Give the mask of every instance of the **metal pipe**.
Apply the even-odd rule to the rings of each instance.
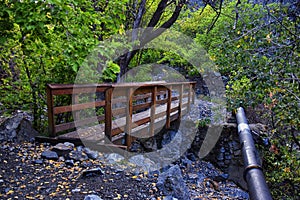
[[[254,142],[252,137],[250,128],[247,121],[243,107],[237,109],[236,117],[238,126],[238,130],[240,141],[241,146],[242,144],[242,149],[245,168],[244,173],[244,179],[246,180],[249,192],[250,198],[252,200],[273,200],[271,195],[268,187],[266,183],[262,168],[258,160],[259,160],[258,154],[256,150]]]

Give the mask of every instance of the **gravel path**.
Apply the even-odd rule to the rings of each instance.
[[[44,151],[52,147],[48,144],[24,143],[19,144],[3,142],[0,147],[0,199],[89,199],[88,195],[94,194],[103,199],[177,199],[172,197],[166,197],[166,192],[159,189],[156,184],[161,172],[156,171],[150,173],[142,171],[139,167],[120,159],[117,161],[108,160],[109,156],[98,152],[97,159],[87,159],[79,161],[71,160],[61,157],[57,160],[43,159],[41,156]],[[214,168],[212,164],[197,160],[191,161],[185,157],[173,165],[179,165],[181,170],[183,179],[188,188],[191,199],[248,199],[248,194],[226,179],[226,175]],[[167,168],[162,171],[167,171]]]

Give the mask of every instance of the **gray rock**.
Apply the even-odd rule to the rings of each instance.
[[[84,161],[89,159],[88,157],[84,152],[76,150],[77,151],[71,151],[68,156],[69,156],[69,159],[72,159],[76,161]]]
[[[62,143],[60,143],[56,144],[55,146],[53,146],[51,150],[56,152],[59,156],[64,156],[71,152],[73,149],[73,147],[72,146],[68,146]]]
[[[98,152],[96,151],[94,151],[86,147],[83,149],[83,152],[85,152],[87,156],[91,159],[96,160],[98,157]]]
[[[68,142],[64,142],[63,144],[70,147],[74,148],[76,146],[72,143]]]
[[[18,142],[27,141],[31,142],[30,141],[34,140],[34,137],[38,135],[38,133],[32,126],[32,122],[31,124],[32,117],[28,113],[20,111],[16,113],[11,117],[3,120],[0,124],[0,142],[3,141]]]
[[[65,164],[69,166],[74,166],[74,161],[72,160],[67,160],[66,159]]]
[[[32,162],[35,164],[43,164],[43,160],[39,159],[35,160]]]
[[[119,154],[115,153],[110,153],[112,154],[107,154],[106,159],[110,164],[115,164],[113,163],[119,162],[125,159],[124,158],[124,157]]]
[[[72,193],[77,193],[81,191],[81,189],[79,188],[74,188],[76,189],[72,189]]]
[[[51,160],[58,160],[58,158],[59,158],[57,153],[53,151],[47,150],[41,153],[43,154],[41,154],[42,158],[43,158]]]
[[[98,168],[87,169],[89,170],[84,170],[82,173],[83,176],[91,176],[100,175],[104,174],[103,170],[101,168],[97,167]]]
[[[65,160],[66,159],[62,156],[59,156],[58,161],[60,162],[64,162]]]
[[[169,196],[180,199],[190,199],[190,195],[189,190],[183,179],[181,171],[178,165],[174,165],[165,172],[161,173],[158,178],[157,187],[164,195]]]
[[[158,164],[151,160],[152,159],[147,158],[140,154],[138,155],[132,156],[129,160],[129,162],[143,168],[144,171],[148,171],[149,172],[154,171],[158,169],[159,169],[159,168]]]
[[[162,199],[164,200],[179,200],[176,198],[171,196],[167,196]]]
[[[102,198],[101,198],[97,195],[88,195],[86,196],[85,196],[84,200],[102,200]]]

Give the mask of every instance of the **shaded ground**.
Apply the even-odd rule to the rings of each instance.
[[[152,196],[150,188],[152,184],[151,179],[143,179],[142,173],[137,176],[132,173],[121,169],[115,170],[108,164],[104,164],[99,160],[88,160],[81,163],[75,163],[74,166],[68,166],[62,161],[43,160],[43,164],[36,164],[34,160],[39,160],[39,155],[46,147],[42,144],[38,145],[27,143],[21,145],[9,143],[3,143],[0,149],[0,199],[68,199],[83,199],[88,194],[97,194],[104,199],[146,199]],[[83,176],[82,173],[86,168],[100,167],[104,174],[92,174],[89,176]]]
[[[87,195],[92,194],[97,195],[103,199],[146,199],[157,200],[164,199],[164,193],[157,188],[157,182],[160,172],[154,172],[150,174],[144,172],[136,166],[125,161],[115,162],[107,162],[105,155],[100,153],[99,158],[95,160],[89,159],[82,161],[74,161],[74,163],[69,163],[61,157],[56,161],[41,158],[41,153],[51,147],[46,144],[24,143],[20,144],[3,142],[0,146],[0,199],[84,199]],[[248,194],[222,176],[222,172],[218,171],[212,164],[198,160],[193,162],[185,158],[175,164],[180,167],[184,181],[188,188],[191,198],[195,200],[204,199],[248,199]],[[94,173],[84,173],[89,169],[96,169],[100,169]]]

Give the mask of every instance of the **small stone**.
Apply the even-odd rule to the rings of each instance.
[[[88,195],[86,196],[85,196],[84,200],[102,200],[102,198],[101,198],[97,195]]]
[[[225,160],[224,163],[226,165],[228,165],[232,162],[229,160]]]
[[[72,143],[68,142],[64,142],[63,144],[69,147],[72,147],[72,149],[76,146]]]
[[[72,190],[72,193],[77,193],[81,191],[79,188],[76,188]]]
[[[51,150],[56,152],[59,156],[64,156],[71,152],[73,149],[73,147],[72,146],[68,146],[62,143],[60,143],[56,144],[55,146],[53,146]]]
[[[223,147],[221,147],[220,152],[224,153],[225,152],[225,148]]]
[[[241,150],[238,150],[234,151],[234,156],[238,156],[241,155]]]
[[[108,156],[106,158],[107,161],[111,164],[122,161],[123,159],[124,161],[124,157],[116,153],[110,153],[112,154],[108,154]]]
[[[61,155],[58,159],[59,162],[64,162],[65,160],[66,159],[62,156]]]
[[[65,164],[69,166],[74,166],[74,161],[72,160],[67,160],[66,159]]]
[[[71,151],[69,154],[69,158],[74,160],[77,161],[81,161],[88,160],[88,157],[84,152],[76,150],[77,151]]]
[[[100,175],[104,174],[103,170],[101,168],[97,167],[98,168],[89,169],[82,172],[82,175],[85,176],[89,176]]]
[[[83,149],[83,152],[85,152],[87,156],[91,159],[96,160],[98,157],[98,152],[97,151],[93,151],[86,147],[86,148]]]
[[[35,160],[32,162],[35,164],[43,164],[43,160],[39,159]]]
[[[41,155],[42,157],[43,158],[51,160],[57,160],[58,158],[58,156],[56,152],[48,150],[47,150],[43,152],[42,153]]]
[[[218,182],[225,181],[229,178],[229,175],[224,173],[222,174],[221,174],[217,176],[213,177],[213,180]]]
[[[219,161],[223,161],[224,159],[224,155],[225,154],[222,153],[218,154],[217,159]]]
[[[179,200],[176,198],[171,196],[167,196],[162,199],[164,200]]]

